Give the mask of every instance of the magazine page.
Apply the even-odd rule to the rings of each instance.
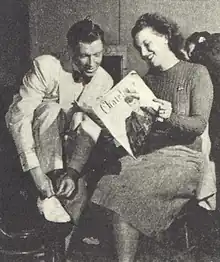
[[[103,123],[119,144],[123,146],[127,151],[130,155],[134,157],[134,153],[129,142],[127,134],[127,129],[126,124],[131,116],[133,110],[133,105],[126,100],[129,93],[138,95],[140,99],[135,99],[138,104],[138,108],[145,107],[151,107],[155,108],[158,104],[153,101],[156,97],[148,86],[144,82],[137,72],[132,71],[126,76],[103,97],[101,99],[93,109],[94,113],[100,118]]]

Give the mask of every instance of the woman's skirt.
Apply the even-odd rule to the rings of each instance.
[[[119,175],[109,174],[103,176],[99,182],[91,198],[92,202],[111,210],[117,213],[125,221],[146,235],[152,237],[167,229],[183,207],[196,193],[201,178],[205,168],[204,159],[203,155],[196,151],[190,149],[184,146],[171,146],[157,150],[153,152],[134,159],[130,156],[121,157],[121,170]]]

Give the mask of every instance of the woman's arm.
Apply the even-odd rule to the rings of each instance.
[[[181,132],[184,135],[192,135],[196,136],[201,135],[204,131],[206,127],[208,122],[213,100],[213,86],[208,72],[206,68],[202,66],[199,66],[193,75],[191,92],[190,97],[190,116],[186,116],[178,114],[174,112],[171,113],[170,117],[166,120],[169,125],[171,125],[171,129],[177,132]]]

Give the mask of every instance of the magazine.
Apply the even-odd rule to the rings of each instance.
[[[127,75],[117,84],[104,96],[98,101],[96,105],[92,107],[92,110],[97,117],[99,118],[115,139],[121,146],[123,146],[128,153],[135,158],[135,153],[131,146],[131,142],[128,136],[128,131],[129,119],[134,115],[134,111],[139,113],[135,114],[143,118],[144,116],[142,108],[153,108],[156,112],[158,109],[158,103],[154,102],[154,100],[156,97],[151,90],[145,83],[136,71],[132,71]],[[143,125],[142,131],[148,131],[147,121],[142,121],[141,127]]]

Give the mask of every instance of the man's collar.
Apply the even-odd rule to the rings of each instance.
[[[77,70],[73,70],[72,72],[72,76],[75,82],[78,83],[88,84],[91,80],[93,78],[89,77],[88,77]]]

